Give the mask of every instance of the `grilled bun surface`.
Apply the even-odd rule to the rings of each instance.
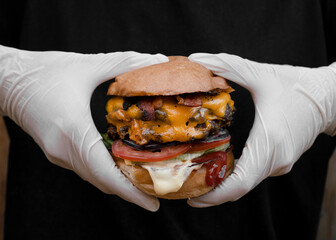
[[[224,78],[218,76],[214,76],[211,71],[199,64],[189,61],[187,57],[179,56],[174,56],[169,58],[169,62],[153,65],[128,72],[116,77],[115,81],[110,86],[107,93],[109,95],[125,96],[129,97],[136,96],[154,96],[158,95],[163,96],[176,95],[184,93],[207,92],[216,89],[223,89],[229,92],[233,91]]]

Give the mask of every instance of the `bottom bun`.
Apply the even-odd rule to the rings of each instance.
[[[207,185],[206,180],[206,167],[201,167],[200,169],[192,171],[191,173],[180,189],[176,192],[172,192],[164,195],[159,195],[155,193],[154,188],[153,182],[149,173],[146,169],[136,165],[126,165],[124,160],[120,158],[113,156],[114,160],[116,164],[123,173],[137,188],[146,193],[153,196],[166,199],[183,199],[197,197],[210,191],[215,187]],[[224,177],[225,178],[229,176],[232,173],[234,165],[234,158],[233,154],[230,149],[227,153],[227,166],[226,173]]]

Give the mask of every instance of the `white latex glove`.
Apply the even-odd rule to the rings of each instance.
[[[106,193],[115,194],[148,210],[155,211],[159,208],[159,201],[135,188],[124,176],[116,166],[104,145],[92,119],[90,108],[90,99],[95,88],[104,81],[111,79],[124,72],[148,65],[168,61],[167,57],[159,54],[155,55],[141,54],[134,52],[120,52],[105,54],[83,54],[63,52],[36,52],[26,51],[0,46],[0,115],[8,116],[34,139],[42,149],[49,160],[56,165],[72,170],[84,179]]]
[[[264,179],[270,176],[278,176],[289,172],[293,165],[306,150],[312,145],[318,134],[324,132],[330,135],[335,135],[336,131],[336,63],[328,67],[314,68],[296,67],[285,65],[264,64],[251,61],[233,55],[223,54],[212,55],[199,53],[191,55],[189,59],[205,66],[216,74],[233,81],[250,91],[255,105],[255,116],[254,123],[241,157],[238,161],[233,173],[214,190],[203,196],[187,201],[193,207],[206,207],[220,204],[229,201],[237,200],[252,189]]]

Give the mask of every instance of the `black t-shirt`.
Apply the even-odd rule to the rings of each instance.
[[[31,138],[10,120],[5,119],[11,139],[11,146],[8,172],[7,203],[5,223],[5,239],[108,239],[117,237],[121,239],[146,239],[150,238],[179,239],[315,239],[321,206],[328,161],[335,144],[335,139],[322,134],[294,166],[290,173],[280,177],[268,178],[239,200],[210,208],[198,209],[188,206],[184,200],[161,200],[161,206],[157,213],[151,213],[116,196],[104,194],[72,172],[51,164]],[[333,12],[336,4],[330,0],[321,1],[315,0],[270,1],[216,0],[212,1],[198,0],[182,1],[176,0],[98,1],[50,0],[46,1],[22,1],[18,4],[0,3],[0,44],[31,50],[57,50],[90,53],[122,51],[133,51],[171,55],[188,55],[195,52],[230,53],[261,62],[298,65],[312,67],[322,66],[336,60],[336,16]],[[237,110],[234,123],[230,130],[236,157],[240,155],[254,119],[254,107],[248,91],[232,83],[236,91],[232,94]],[[102,132],[106,131],[105,110],[107,83],[98,87],[92,98],[91,109],[97,128]]]

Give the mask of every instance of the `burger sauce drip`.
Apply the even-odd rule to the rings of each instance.
[[[221,183],[224,179],[226,171],[227,159],[227,153],[225,152],[220,151],[216,151],[194,159],[191,161],[200,164],[204,163],[203,164],[206,168],[206,181],[207,185],[214,187]]]

